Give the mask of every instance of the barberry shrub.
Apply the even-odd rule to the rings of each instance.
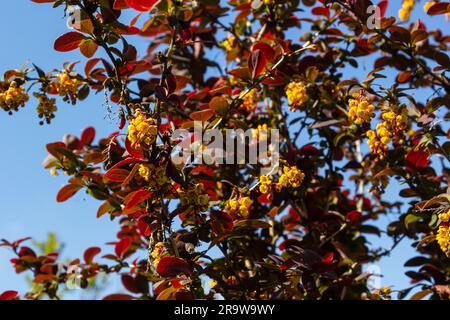
[[[450,151],[446,121],[450,104],[450,65],[447,30],[429,30],[425,22],[414,18],[414,5],[425,5],[426,14],[445,23],[445,15],[450,13],[450,2],[403,0],[398,19],[387,14],[390,5],[386,0],[373,3],[368,0],[228,0],[32,0],[36,3],[47,3],[74,18],[73,30],[57,38],[53,49],[63,52],[78,50],[88,59],[81,64],[67,63],[56,71],[45,72],[36,65],[27,69],[6,71],[0,84],[0,107],[8,113],[25,112],[32,103],[28,92],[33,91],[41,124],[50,124],[57,114],[57,104],[74,104],[99,91],[107,96],[109,107],[119,120],[117,132],[96,141],[94,128],[85,129],[80,137],[69,136],[65,141],[47,144],[46,170],[69,175],[68,184],[58,192],[57,201],[64,202],[81,191],[99,201],[97,217],[107,216],[121,226],[111,250],[89,247],[82,258],[64,263],[55,251],[40,255],[25,244],[26,239],[0,242],[17,256],[12,261],[17,273],[29,271],[33,278],[33,290],[25,294],[7,290],[0,299],[58,299],[68,283],[88,289],[98,277],[119,275],[125,289],[104,299],[239,299],[378,299],[403,298],[413,291],[412,299],[448,299],[450,295],[450,196],[448,190]],[[270,129],[279,130],[279,166],[272,172],[263,171],[264,163],[172,162],[179,139],[174,136],[175,129],[185,128],[193,145],[201,140],[194,133],[195,121],[201,121],[203,130],[256,129],[254,138],[270,135]],[[409,239],[418,254],[404,263],[411,287],[376,290],[371,287],[365,267],[392,253],[398,244]],[[393,245],[385,248],[368,243],[369,234],[390,236]],[[384,192],[389,184],[399,184],[401,190],[398,198]],[[393,221],[384,229],[374,222],[388,214]],[[138,53],[132,41],[148,42],[147,51]],[[130,22],[121,17],[124,11],[136,13]]]

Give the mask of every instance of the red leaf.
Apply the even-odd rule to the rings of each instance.
[[[132,243],[132,239],[129,237],[124,237],[126,238],[122,238],[115,246],[115,250],[116,256],[121,258],[125,252],[129,249]]]
[[[420,150],[419,151],[411,150],[407,155],[405,159],[407,162],[416,167],[423,168],[427,167],[430,161],[429,159],[430,155],[428,152]]]
[[[411,76],[412,75],[411,72],[406,71],[401,73],[400,73],[397,78],[397,80],[399,83],[403,83],[407,81]]]
[[[387,9],[389,2],[388,0],[382,0],[384,1],[380,1],[380,4],[379,2],[378,6],[380,9],[380,11],[381,17],[385,17],[387,10]]]
[[[190,114],[191,119],[195,120],[193,121],[198,121],[205,122],[207,121],[214,115],[215,111],[211,109],[206,109],[204,110],[193,112]]]
[[[122,182],[126,179],[129,174],[129,171],[124,169],[116,168],[114,168],[107,171],[104,176],[108,181],[115,182]]]
[[[126,203],[126,207],[125,210],[127,210],[134,207],[144,201],[148,199],[152,196],[152,192],[146,189],[143,189],[136,191],[127,197],[130,200]]]
[[[18,292],[16,291],[6,291],[1,294],[0,295],[0,300],[13,300],[18,297]]]
[[[362,215],[360,211],[357,211],[356,210],[349,212],[346,216],[347,220],[352,223],[358,222]]]
[[[57,197],[57,202],[63,202],[67,200],[72,197],[75,193],[81,189],[81,187],[80,185],[70,184],[65,186],[58,192]]]
[[[138,11],[145,12],[150,11],[153,7],[158,1],[159,0],[127,0],[124,2],[126,2],[128,6]]]
[[[88,248],[84,253],[84,259],[87,264],[91,264],[93,260],[93,258],[101,252],[101,249],[98,247],[91,247],[93,248]]]
[[[81,137],[81,141],[83,144],[84,145],[90,145],[93,141],[95,138],[96,132],[94,128],[92,127],[87,127],[82,133]]]
[[[260,49],[256,49],[256,50],[252,52],[251,58],[249,60],[249,66],[252,71],[252,77],[253,79],[259,76],[265,69],[267,62],[267,61],[264,55]]]
[[[257,51],[255,50],[260,50],[262,54],[263,54],[267,61],[273,61],[275,57],[275,50],[268,44],[264,42],[258,42],[254,44],[252,48],[252,52]]]
[[[143,219],[139,219],[137,222],[137,226],[141,235],[145,237],[149,237],[152,233],[152,229],[150,227]]]
[[[428,15],[436,15],[448,13],[450,12],[450,3],[448,2],[438,2],[440,3],[436,3],[429,8],[427,12]]]
[[[316,15],[320,15],[324,16],[328,18],[330,17],[330,10],[326,8],[322,7],[316,7],[312,9],[312,14]]]
[[[271,202],[271,195],[270,193],[268,194],[263,194],[258,197],[258,202],[262,204],[270,204]]]
[[[128,138],[125,141],[125,146],[128,153],[133,157],[138,159],[142,159],[144,158],[144,154],[143,150],[137,150],[133,148],[131,143]]]
[[[127,5],[125,0],[115,0],[114,2],[113,9],[116,10],[120,10],[128,8],[128,5]]]
[[[161,276],[166,278],[173,277],[183,274],[192,274],[193,270],[192,266],[188,264],[185,260],[179,258],[173,257],[163,257],[158,264],[156,272]]]
[[[82,34],[77,32],[69,32],[65,34],[56,39],[55,43],[54,44],[54,49],[61,52],[66,52],[74,50],[78,48],[80,44],[85,38],[86,37]]]

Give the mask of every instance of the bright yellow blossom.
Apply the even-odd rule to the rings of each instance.
[[[241,106],[241,108],[243,108],[247,110],[247,112],[251,112],[255,109],[256,109],[258,101],[258,91],[255,89],[251,89],[244,97]]]
[[[165,251],[165,247],[163,243],[161,241],[154,246],[154,248],[151,253],[151,257],[153,258],[153,265],[156,269],[161,259],[163,254]]]
[[[222,45],[225,49],[228,52],[233,50],[235,44],[235,40],[236,40],[234,36],[230,35],[228,35],[227,39],[222,42]]]
[[[268,176],[264,175],[263,175],[259,177],[260,184],[259,189],[261,193],[266,194],[270,192],[270,187],[272,183],[272,181]]]
[[[444,213],[439,214],[440,224],[437,232],[436,239],[442,251],[450,258],[450,210],[449,210]]]
[[[304,179],[305,175],[302,171],[295,166],[291,166],[291,167],[286,166],[283,168],[283,172],[281,176],[277,185],[278,189],[283,188],[281,187],[290,188],[288,187],[296,188],[300,187]]]
[[[58,94],[62,97],[65,102],[70,102],[75,105],[77,100],[78,94],[78,90],[82,83],[81,81],[74,77],[71,77],[67,71],[63,70],[60,74],[55,75],[59,79],[55,83],[55,87]]]
[[[375,116],[374,109],[375,111],[375,106],[369,103],[367,98],[363,97],[360,93],[352,93],[353,99],[349,99],[349,105],[350,107],[348,115],[350,121],[357,125],[361,125],[365,123],[370,123],[371,119]]]
[[[4,90],[0,87],[0,107],[6,111],[12,111],[10,110],[18,111],[19,107],[23,107],[29,99],[28,93],[26,95],[25,89],[17,84],[16,81],[12,81],[9,85],[8,89]]]
[[[384,158],[384,153],[388,148],[388,144],[391,142],[392,138],[401,135],[408,127],[408,119],[405,108],[400,108],[395,112],[391,110],[389,111],[383,111],[381,115],[383,122],[377,124],[376,131],[370,130],[366,133],[371,152],[378,155],[380,160]]]
[[[402,7],[399,11],[399,18],[404,21],[405,21],[409,20],[411,13],[414,8],[415,2],[415,0],[403,0]]]
[[[242,197],[238,199],[237,198],[233,198],[229,200],[225,203],[225,210],[229,215],[234,216],[237,214],[244,218],[248,218],[248,217],[250,213],[250,209],[253,202],[249,197]]]
[[[301,82],[292,82],[287,86],[286,90],[286,94],[291,110],[295,110],[302,106],[308,99],[307,92],[305,85]]]
[[[138,150],[149,149],[152,144],[156,141],[157,131],[156,121],[152,118],[146,117],[138,108],[134,117],[131,121],[128,127],[128,138],[132,145],[132,147]]]

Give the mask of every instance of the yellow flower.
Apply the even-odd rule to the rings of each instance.
[[[374,109],[375,111],[375,106],[369,103],[367,98],[363,97],[360,93],[353,93],[353,99],[349,99],[349,105],[350,107],[348,115],[350,121],[357,125],[361,125],[365,123],[370,123],[371,119],[375,116]]]
[[[48,125],[55,116],[54,114],[57,110],[56,101],[55,97],[50,99],[45,93],[34,93],[34,95],[39,101],[39,103],[36,109],[36,110],[38,114],[39,118],[45,118],[46,124],[47,122]],[[41,124],[43,124],[43,121],[41,121]]]
[[[158,265],[164,252],[165,252],[165,248],[164,243],[160,242],[158,242],[154,247],[154,248],[151,253],[151,257],[153,258],[153,265],[156,269]]]
[[[156,140],[157,134],[157,130],[156,121],[152,118],[147,118],[138,108],[134,117],[131,121],[128,127],[128,139],[131,143],[133,148],[140,150],[145,149],[147,151]]]
[[[60,74],[55,75],[59,79],[55,84],[56,92],[62,97],[64,101],[74,104],[76,103],[78,95],[78,89],[82,84],[82,82],[76,78],[69,75],[67,71],[63,70]]]
[[[215,288],[218,284],[219,283],[215,280],[210,280],[209,284],[211,289]]]
[[[0,107],[6,111],[10,111],[12,110],[17,111],[20,107],[24,107],[25,103],[29,100],[29,96],[26,93],[24,88],[20,86],[14,81],[10,82],[7,90],[2,90],[0,86]]]
[[[243,108],[247,110],[248,112],[252,112],[257,106],[258,100],[258,91],[255,89],[251,89],[245,96],[243,99],[241,106],[241,108]]]
[[[450,222],[450,210],[447,211],[447,212],[439,214],[439,218],[441,221],[442,222],[447,223],[445,222]]]
[[[232,211],[236,211],[238,208],[239,204],[237,199],[235,198],[228,200],[225,205],[225,210],[228,212]]]
[[[300,187],[304,179],[305,175],[302,171],[295,166],[290,166],[292,167],[285,166],[280,177],[278,182],[275,186],[277,190],[277,191],[281,191],[282,187],[287,188],[293,187],[291,188],[296,188]]]
[[[307,95],[307,91],[305,85],[301,82],[292,82],[287,86],[286,90],[286,94],[288,101],[292,111],[293,110],[297,109],[300,107],[309,99]]]
[[[442,251],[450,258],[450,224],[447,222],[440,224],[438,230],[436,237],[436,239]]]
[[[450,258],[450,209],[445,212],[438,215],[440,222],[438,230],[436,235],[436,239],[442,251]]]
[[[241,197],[240,199],[234,198],[233,198],[229,200],[225,203],[225,210],[229,215],[234,216],[237,214],[246,219],[249,215],[250,213],[250,209],[253,202],[249,197]]]
[[[227,52],[232,51],[234,47],[235,41],[235,37],[231,35],[228,35],[227,39],[222,42],[222,45]]]
[[[261,175],[259,179],[260,184],[259,189],[262,194],[266,194],[270,192],[270,187],[272,183],[272,181],[268,176],[264,175]]]
[[[377,124],[376,128],[376,132],[372,130],[367,131],[368,143],[370,147],[371,153],[376,154],[380,160],[384,158],[384,153],[388,150],[388,145],[392,140],[395,137],[402,135],[408,127],[409,123],[408,122],[407,112],[406,108],[402,107],[402,108],[395,107],[396,111],[388,110],[390,111],[382,111],[381,117],[384,121]]]
[[[411,13],[414,8],[415,2],[415,0],[403,0],[402,7],[399,11],[399,18],[404,21],[405,21],[409,20]]]

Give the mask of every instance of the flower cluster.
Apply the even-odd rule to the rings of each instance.
[[[295,166],[291,166],[291,167],[286,166],[283,168],[283,172],[279,179],[278,186],[281,187],[290,188],[288,187],[297,188],[302,184],[305,174],[299,169]]]
[[[235,198],[228,200],[225,205],[225,209],[228,214],[232,216],[236,216],[236,214],[238,214],[243,218],[247,219],[250,213],[250,209],[253,202],[249,197],[240,197],[239,199]]]
[[[405,21],[409,20],[411,13],[414,8],[415,2],[415,0],[403,0],[402,8],[399,11],[399,18],[404,21]]]
[[[307,92],[305,85],[301,82],[292,82],[287,86],[286,90],[286,94],[288,101],[291,110],[295,110],[302,106],[308,99]]]
[[[260,175],[259,182],[260,182],[259,189],[261,193],[266,194],[270,192],[270,188],[272,183],[272,181],[268,176],[264,175],[262,175],[261,177]]]
[[[367,98],[362,96],[360,93],[356,92],[352,94],[353,99],[349,99],[349,105],[350,107],[348,115],[350,121],[357,125],[361,125],[365,123],[370,123],[371,119],[376,116],[374,112],[375,108],[374,104],[370,104]]]
[[[82,82],[76,78],[69,75],[65,70],[55,76],[59,79],[55,84],[55,88],[59,96],[63,97],[63,101],[70,102],[75,106],[77,100],[79,87],[82,85]]]
[[[157,167],[153,164],[140,164],[139,167],[138,172],[140,177],[141,177],[153,187],[159,187],[164,185],[168,183],[169,180],[166,174],[166,166],[159,166]]]
[[[229,52],[233,50],[235,42],[235,37],[231,35],[228,35],[227,39],[222,42],[222,45],[227,52]]]
[[[242,108],[248,111],[246,112],[251,112],[257,107],[258,99],[258,93],[256,89],[251,89],[244,97],[241,105],[241,109]]]
[[[381,117],[383,121],[376,126],[376,131],[370,130],[366,133],[371,152],[378,155],[381,160],[384,156],[383,154],[388,148],[388,144],[391,142],[392,138],[401,134],[407,129],[408,125],[408,120],[405,108],[399,110],[399,112],[390,111],[386,111],[382,112]]]
[[[151,253],[151,256],[153,260],[153,265],[156,269],[162,257],[166,250],[165,247],[164,243],[160,242],[158,242],[154,247]]]
[[[442,251],[449,257],[450,257],[450,210],[448,211],[439,215],[440,222],[438,230],[436,237],[436,239]]]
[[[128,139],[131,143],[133,148],[137,150],[149,149],[156,140],[157,134],[157,128],[156,121],[152,118],[148,117],[142,113],[140,109],[137,109],[134,118],[130,122],[128,129]]]
[[[19,107],[23,107],[30,97],[26,93],[24,88],[20,86],[14,81],[10,82],[7,90],[2,90],[0,86],[0,107],[6,111],[12,111],[10,110],[18,111]]]
[[[199,211],[201,212],[206,211],[209,207],[209,203],[210,199],[209,195],[205,191],[203,183],[199,183],[192,188],[187,191],[181,191],[180,196],[181,206],[194,208],[195,211]]]
[[[281,191],[282,188],[296,188],[300,187],[305,177],[305,175],[303,171],[299,169],[295,166],[284,166],[278,182],[274,184],[271,178],[265,175],[260,176],[259,181],[259,191],[263,194],[267,194],[271,191],[271,187],[273,184],[277,191]]]
[[[39,118],[45,118],[46,124],[50,124],[51,120],[55,117],[55,112],[57,111],[56,100],[55,98],[49,98],[47,94],[43,93],[34,93],[34,96],[38,99],[39,103],[36,109]],[[41,121],[40,123],[41,125],[45,122]]]

